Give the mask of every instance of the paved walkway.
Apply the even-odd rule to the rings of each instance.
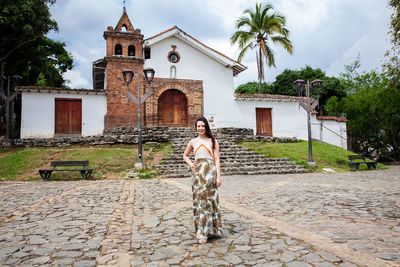
[[[223,177],[222,186],[220,190],[224,237],[211,240],[208,244],[200,245],[194,240],[192,219],[190,179],[57,182],[26,182],[0,183],[0,266],[166,266],[170,265],[199,266],[310,266],[400,266],[400,166],[389,170],[322,174],[306,174]]]

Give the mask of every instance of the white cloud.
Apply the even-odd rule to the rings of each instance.
[[[297,69],[310,65],[315,68],[320,68],[332,76],[343,71],[343,66],[352,62],[360,52],[363,70],[379,69],[384,52],[390,47],[387,36],[390,11],[382,1],[372,0],[278,0],[271,2],[274,8],[286,17],[291,39],[294,45],[294,53],[290,56],[283,48],[274,47],[277,68],[266,68],[266,80],[271,81],[286,68]],[[145,38],[156,34],[176,25],[209,46],[236,60],[239,53],[238,47],[230,45],[229,39],[235,30],[235,22],[247,8],[253,9],[258,0],[171,0],[167,1],[157,0],[128,0],[126,5],[129,16],[134,27],[141,29]],[[73,71],[66,75],[71,81],[70,87],[92,87],[92,62],[105,56],[105,41],[102,35],[109,25],[115,27],[122,13],[122,0],[64,0],[57,2],[51,9],[52,15],[59,25],[60,33],[51,33],[48,37],[66,42],[68,51],[73,54],[75,67]],[[257,73],[254,52],[250,52],[241,62],[249,68],[234,79],[235,86],[245,82],[257,80]]]
[[[72,88],[83,88],[87,89],[93,87],[89,85],[89,81],[83,77],[81,76],[81,72],[78,70],[71,70],[64,73],[63,77],[70,82],[67,85]]]

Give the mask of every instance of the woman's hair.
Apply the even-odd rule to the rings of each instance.
[[[211,138],[212,142],[212,150],[216,149],[215,148],[215,139],[212,134],[209,124],[206,118],[202,117],[200,117],[196,120],[195,125],[195,129],[197,129],[197,122],[201,121],[204,122],[205,126],[205,135],[209,138]]]

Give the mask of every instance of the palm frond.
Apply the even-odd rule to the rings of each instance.
[[[240,63],[242,59],[246,53],[249,48],[251,49],[253,48],[252,43],[249,43],[248,45],[243,48],[239,54],[237,61]]]
[[[259,48],[256,52],[258,69],[259,71],[259,77],[261,80],[264,71],[263,66],[263,62],[265,57],[265,63],[270,67],[275,65],[275,58],[274,53],[269,45],[270,42],[276,43],[280,45],[291,54],[293,50],[293,46],[288,37],[289,35],[289,31],[286,27],[286,18],[278,12],[274,12],[273,6],[269,4],[256,3],[255,9],[246,9],[243,14],[236,22],[236,28],[241,30],[236,31],[230,38],[232,44],[238,44],[240,49],[242,49],[237,60],[240,62],[245,54],[249,49],[253,49],[257,46]]]
[[[274,43],[278,43],[279,44],[287,51],[291,54],[293,53],[293,46],[290,40],[285,37],[279,36],[274,36],[270,38]]]

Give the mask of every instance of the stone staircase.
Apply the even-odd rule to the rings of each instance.
[[[221,175],[250,175],[273,174],[296,173],[304,173],[309,171],[302,166],[297,165],[286,158],[266,158],[247,149],[241,147],[235,143],[235,137],[228,134],[220,134],[216,133],[215,136],[220,145]],[[191,177],[191,170],[183,160],[182,156],[187,144],[192,138],[196,137],[196,133],[193,129],[183,128],[170,128],[169,130],[171,138],[170,142],[171,142],[173,149],[170,157],[162,160],[163,164],[157,165],[157,169],[161,172],[164,177],[172,178],[187,177]],[[191,156],[193,157],[193,152]]]

